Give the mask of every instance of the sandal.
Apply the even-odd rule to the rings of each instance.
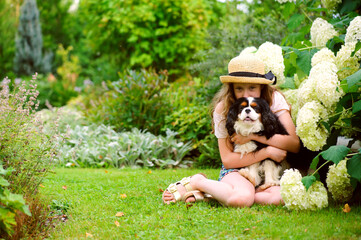
[[[194,190],[190,185],[190,180],[192,177],[191,175],[190,177],[186,177],[179,181],[175,183],[170,184],[166,190],[174,196],[175,202],[182,201],[192,196],[192,195],[193,194],[197,201],[198,201],[197,198],[200,199],[202,194],[203,199],[204,198],[203,193],[197,190]],[[186,191],[182,197],[178,191],[176,186],[180,184],[183,185],[185,187]],[[206,175],[202,173],[197,173],[203,175],[205,178],[206,176]],[[192,193],[188,195],[188,193]]]

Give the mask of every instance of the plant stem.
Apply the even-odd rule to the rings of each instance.
[[[312,175],[310,176],[312,176],[316,173],[324,166],[331,161],[329,160],[328,160],[323,164],[316,170],[314,171],[316,172],[312,173]]]

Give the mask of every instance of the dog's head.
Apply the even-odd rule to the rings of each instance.
[[[227,116],[226,127],[229,135],[231,136],[236,133],[246,136],[252,133],[256,133],[261,131],[264,129],[263,125],[269,117],[269,115],[273,115],[267,102],[262,98],[256,98],[250,97],[246,98],[238,98],[230,108]]]

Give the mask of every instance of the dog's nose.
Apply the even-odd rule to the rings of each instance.
[[[248,115],[251,111],[250,109],[246,109],[245,111]]]

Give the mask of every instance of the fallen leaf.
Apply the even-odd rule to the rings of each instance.
[[[159,188],[159,192],[161,193],[165,191],[164,190]]]
[[[248,228],[246,228],[242,231],[249,231],[251,229]]]
[[[256,226],[251,227],[254,229],[256,229]]]
[[[173,172],[176,172],[176,170],[173,170]]]
[[[43,184],[39,184],[40,187],[44,188],[45,186]]]
[[[114,222],[117,227],[121,226],[119,225],[121,224],[117,221]]]
[[[309,231],[308,230],[307,227],[304,231],[305,232]]]
[[[346,203],[343,209],[343,212],[348,213],[352,210],[351,209],[350,206]]]
[[[121,198],[124,199],[128,196],[125,194],[120,194]]]
[[[105,173],[108,173],[107,169],[106,171],[105,169]]]
[[[103,159],[103,156],[101,155],[98,156],[99,159]]]
[[[65,185],[61,187],[65,190],[67,190],[67,186],[66,187]]]
[[[89,233],[86,233],[86,237],[88,238],[89,237],[93,237],[93,235]]]
[[[187,203],[186,206],[187,209],[193,206],[193,204],[191,204]]]
[[[151,174],[152,172],[150,169],[147,173],[147,174]]]
[[[119,212],[114,216],[119,217],[121,217],[125,215],[123,212]]]

